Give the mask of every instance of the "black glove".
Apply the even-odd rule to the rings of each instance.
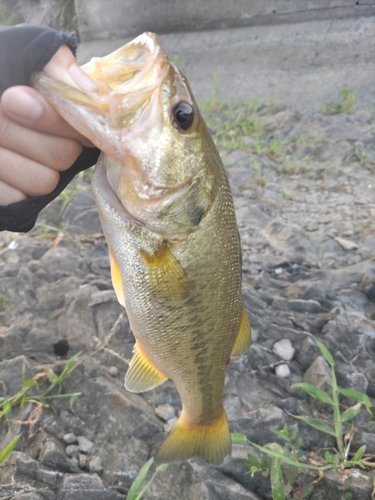
[[[22,25],[15,27],[7,28],[0,30],[0,93],[12,86],[19,85],[26,85],[31,86],[30,79],[33,72],[42,70],[52,57],[63,44],[67,44],[75,56],[77,45],[77,41],[74,34],[69,35],[46,28],[35,26]],[[34,226],[39,212],[49,203],[58,196],[74,177],[78,173],[96,164],[100,151],[96,148],[83,147],[82,153],[68,170],[60,173],[60,182],[51,194],[26,199],[22,201],[5,206],[0,206],[0,230],[7,230],[17,232],[27,232]]]

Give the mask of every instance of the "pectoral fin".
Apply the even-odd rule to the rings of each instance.
[[[242,312],[240,326],[238,334],[234,345],[232,350],[231,355],[237,355],[241,354],[246,351],[249,347],[251,342],[251,329],[250,325],[245,308],[242,305]]]
[[[147,273],[152,285],[157,292],[165,298],[174,299],[180,298],[186,294],[189,288],[189,283],[185,273],[179,262],[169,249],[167,245],[163,244],[154,254],[150,254],[143,250],[139,251],[147,269]]]
[[[111,273],[111,277],[113,286],[116,293],[117,298],[120,304],[125,307],[125,300],[123,288],[120,271],[118,264],[111,252],[109,252],[110,263]]]
[[[134,354],[130,362],[129,368],[125,377],[125,388],[130,392],[138,393],[150,390],[164,382],[167,378],[157,369],[141,351],[136,343],[134,349]]]

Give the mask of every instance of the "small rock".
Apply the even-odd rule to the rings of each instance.
[[[115,292],[112,290],[105,290],[103,291],[99,291],[95,292],[92,294],[91,299],[88,305],[91,307],[97,305],[117,300]]]
[[[313,232],[318,230],[319,228],[319,226],[317,222],[315,221],[309,221],[305,226],[306,231]]]
[[[262,228],[266,226],[270,219],[270,218],[265,211],[261,209],[259,205],[253,204],[249,205],[247,204],[241,207],[236,208],[236,215],[239,225],[247,226],[245,225],[252,224],[260,228]]]
[[[359,286],[359,291],[360,291],[364,292],[370,301],[375,302],[375,269],[371,267],[367,269],[366,268],[365,273]]]
[[[292,299],[288,301],[287,306],[289,310],[301,313],[320,313],[324,311],[321,305],[317,301],[313,300]]]
[[[167,422],[170,427],[173,427],[177,421],[179,419],[176,417],[174,417],[170,419],[169,418],[168,422]]]
[[[18,392],[21,388],[23,383],[22,381],[23,371],[27,377],[31,378],[31,369],[30,364],[28,360],[25,356],[18,356],[9,360],[5,360],[0,362],[0,379],[2,382],[1,392],[1,396],[6,395],[11,396]]]
[[[132,464],[139,464],[139,468],[146,462],[149,456],[149,450],[147,444],[143,441],[133,436],[129,440],[124,447],[124,452]]]
[[[327,295],[327,290],[325,285],[321,283],[309,283],[301,290],[302,294],[302,299],[307,300],[313,300],[319,302],[319,303],[325,300]]]
[[[165,431],[169,432],[170,429],[174,426],[178,419],[177,417],[172,417],[174,418],[169,419],[166,424],[163,425]]]
[[[240,398],[237,396],[229,395],[225,397],[225,402],[224,402],[227,415],[229,421],[233,420],[233,421],[240,417],[241,415],[242,404]]]
[[[304,377],[304,381],[314,385],[324,390],[329,390],[332,386],[332,376],[330,368],[323,356],[318,356],[312,364],[305,373]]]
[[[55,342],[55,338],[47,333],[37,328],[32,329],[27,336],[27,342],[25,346],[25,351],[31,351],[39,353],[47,353],[52,354],[54,351],[53,346]]]
[[[277,366],[276,365],[275,372],[276,376],[280,378],[288,378],[290,375],[291,374],[289,366],[286,364],[281,364]]]
[[[371,234],[365,238],[362,244],[361,248],[361,252],[365,254],[372,255],[374,255],[375,253],[375,234]]]
[[[53,488],[56,488],[58,484],[59,480],[62,476],[62,473],[60,473],[56,471],[40,468],[38,472],[37,480]]]
[[[356,373],[348,373],[345,378],[345,385],[342,386],[356,391],[366,394],[368,387],[369,384],[367,379],[365,375],[364,374],[359,372],[354,372]]]
[[[78,464],[81,470],[86,468],[87,460],[87,456],[83,454],[79,454],[78,459]]]
[[[57,496],[57,500],[88,500],[86,499],[95,500],[117,500],[117,495],[105,487],[102,481],[97,474],[86,474],[65,475],[62,482],[61,488]]]
[[[286,310],[288,306],[288,302],[287,299],[283,298],[277,298],[273,300],[272,305],[273,308],[279,310]]]
[[[349,251],[358,249],[358,245],[354,242],[350,240],[345,239],[340,237],[334,237],[335,241],[345,250]]]
[[[155,407],[155,411],[156,415],[166,421],[167,421],[175,417],[176,412],[174,407],[167,403],[166,404],[162,404]]]
[[[61,443],[56,442],[52,440],[48,440],[45,444],[41,456],[41,463],[47,467],[51,469],[63,472],[77,472],[76,466],[72,462],[66,455]]]
[[[83,452],[81,453],[89,454],[91,453],[94,447],[94,443],[85,437],[83,436],[78,436],[77,438],[79,446],[79,451]]]
[[[112,366],[108,368],[108,374],[113,377],[114,377],[114,378],[118,376],[119,372],[117,368],[118,367]]]
[[[67,446],[65,450],[66,454],[70,457],[72,457],[78,454],[79,450],[79,446],[77,445],[72,444],[72,445]]]
[[[295,225],[289,225],[278,219],[270,221],[261,233],[270,245],[279,252],[283,253],[289,259],[294,261],[301,260],[315,262],[317,255],[317,250],[311,242],[308,237],[301,228]]]
[[[66,444],[72,444],[77,443],[77,436],[73,433],[68,433],[63,436],[63,439]]]
[[[291,360],[294,354],[295,350],[292,345],[291,341],[288,339],[282,339],[274,344],[272,348],[273,352],[282,359],[287,361]],[[280,365],[278,366],[282,366],[284,365]]]
[[[346,237],[350,237],[353,236],[354,232],[353,229],[349,228],[342,230],[342,235]]]
[[[12,480],[16,483],[20,482],[23,483],[32,481],[35,482],[42,483],[53,488],[57,487],[61,473],[57,471],[46,469],[40,466],[40,464],[24,453],[19,452],[16,456],[16,468],[15,472],[12,476]],[[1,470],[0,474],[3,480],[3,475]],[[0,498],[2,498],[0,491]]]
[[[98,456],[93,456],[89,462],[89,471],[93,473],[100,473],[104,470],[103,469],[100,457]]]
[[[355,448],[359,448],[361,446],[365,444],[366,446],[366,452],[369,453],[375,453],[375,434],[368,433],[360,430],[354,436],[353,444]]]

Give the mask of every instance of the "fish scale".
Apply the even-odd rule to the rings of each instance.
[[[98,58],[82,67],[98,84],[98,92],[87,92],[62,85],[42,74],[35,78],[35,85],[50,101],[68,122],[103,150],[93,175],[93,191],[110,254],[112,279],[119,302],[125,306],[136,341],[134,352],[125,380],[125,387],[132,392],[141,392],[157,386],[169,378],[173,381],[182,401],[182,414],[154,456],[155,463],[169,463],[198,455],[210,463],[219,464],[230,455],[231,443],[227,419],[223,406],[223,393],[226,365],[231,353],[238,354],[246,350],[250,342],[250,327],[241,298],[241,250],[232,197],[224,167],[185,78],[168,59],[156,35],[145,33],[109,56]],[[110,64],[117,68],[111,81]],[[131,61],[136,58],[137,71]]]

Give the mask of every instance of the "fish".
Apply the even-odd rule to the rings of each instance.
[[[125,378],[125,389],[135,393],[151,390],[170,378],[181,397],[182,410],[178,419],[156,452],[154,460],[156,464],[176,462],[196,456],[218,466],[231,455],[231,439],[227,416],[223,406],[223,391],[227,364],[230,356],[242,354],[250,346],[251,330],[241,295],[241,249],[232,194],[223,163],[198,107],[186,78],[168,57],[155,33],[146,32],[107,56],[93,59],[81,67],[97,86],[97,90],[85,91],[53,79],[42,73],[34,76],[34,85],[72,126],[93,142],[102,151],[92,177],[92,188],[109,251],[112,281],[118,300],[126,309],[135,342],[133,354]]]

